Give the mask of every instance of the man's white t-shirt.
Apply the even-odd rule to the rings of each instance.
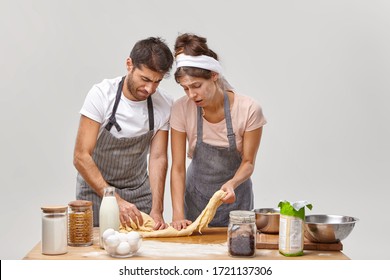
[[[107,123],[112,113],[119,84],[122,78],[121,76],[113,79],[105,79],[100,83],[94,85],[88,93],[79,113],[101,124],[99,132],[99,136]],[[149,124],[147,100],[141,101],[132,101],[125,97],[122,92],[121,98],[115,115],[117,122],[122,130],[118,132],[114,125],[109,132],[117,138],[128,138],[143,135],[149,131]],[[169,130],[169,120],[171,107],[173,103],[173,98],[162,90],[158,88],[152,96],[154,115],[154,134],[159,130]]]

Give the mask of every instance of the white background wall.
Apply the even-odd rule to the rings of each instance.
[[[211,47],[219,54],[228,79],[242,93],[252,96],[260,102],[268,121],[264,132],[255,172],[253,176],[256,207],[275,207],[282,198],[292,201],[306,199],[314,204],[313,213],[342,214],[360,218],[353,232],[344,242],[344,253],[353,259],[389,259],[390,244],[386,241],[390,229],[388,216],[390,151],[390,95],[390,2],[377,0],[277,1],[254,0],[250,1],[207,0],[187,1],[142,1],[118,0],[106,1],[0,0],[0,73],[1,135],[0,140],[1,206],[0,259],[21,259],[41,238],[41,206],[49,204],[66,204],[75,198],[75,169],[72,164],[72,156],[79,117],[79,110],[90,87],[103,79],[125,74],[125,60],[136,41],[151,36],[162,36],[172,49],[176,35],[182,32],[192,32],[207,37]],[[171,78],[162,82],[161,86],[176,98],[184,94]],[[171,210],[168,175],[165,203],[165,219],[170,222]]]

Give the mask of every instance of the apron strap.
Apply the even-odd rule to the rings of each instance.
[[[153,104],[151,96],[149,96],[147,100],[148,111],[149,123],[149,129],[150,131],[154,130],[154,113]]]
[[[118,107],[122,92],[125,76],[123,76],[120,83],[119,83],[115,101],[112,113],[107,124],[105,127],[109,132],[111,130],[112,126],[115,126],[118,132],[122,130],[119,124],[117,123],[116,118],[116,112]],[[148,111],[149,123],[149,131],[154,130],[154,113],[153,104],[151,96],[149,96],[147,100]]]
[[[224,109],[226,122],[227,130],[227,136],[229,143],[229,149],[235,149],[237,148],[236,145],[235,135],[233,129],[231,116],[230,111],[230,104],[228,96],[226,92],[224,94]]]
[[[225,118],[227,130],[227,136],[229,144],[229,149],[233,150],[237,148],[236,145],[235,135],[233,129],[230,111],[230,104],[228,96],[226,92],[224,92],[224,108]],[[198,115],[197,116],[197,143],[202,143],[203,133],[203,123],[202,108],[198,106],[197,111]]]
[[[202,109],[201,107],[197,107],[197,140],[197,144],[198,144],[202,143],[203,133],[203,122]]]
[[[120,83],[119,84],[118,88],[114,105],[112,113],[106,126],[105,127],[109,132],[114,124],[118,132],[121,131],[121,128],[119,124],[117,123],[115,115],[118,107],[122,92],[123,85],[125,77],[126,76],[123,76]]]

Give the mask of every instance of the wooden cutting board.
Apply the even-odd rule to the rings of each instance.
[[[279,235],[277,234],[271,234],[257,233],[256,240],[256,248],[259,249],[278,249]],[[341,242],[333,243],[317,243],[311,242],[305,238],[304,243],[304,250],[308,250],[329,251],[340,251],[344,248]]]

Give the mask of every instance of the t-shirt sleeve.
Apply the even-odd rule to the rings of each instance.
[[[159,130],[168,131],[169,131],[170,126],[169,121],[169,117],[168,120],[163,124]]]
[[[266,124],[267,122],[263,114],[262,108],[261,107],[257,102],[253,101],[251,105],[249,107],[249,114],[248,119],[247,126],[245,130],[247,131],[251,131],[259,128]]]
[[[183,99],[179,99],[174,102],[171,110],[170,123],[171,128],[181,132],[185,132],[186,130],[185,123],[185,119]]]
[[[103,123],[104,119],[104,114],[105,110],[104,105],[105,104],[103,95],[99,88],[95,86],[93,86],[86,96],[84,103],[79,113],[97,122],[102,123]]]
[[[167,108],[169,108],[168,114],[164,114],[167,116],[164,119],[163,124],[160,129],[160,130],[169,131],[170,127],[170,117],[172,105],[174,100],[173,99],[170,95],[166,95],[165,93],[164,97],[167,104],[168,105]]]

